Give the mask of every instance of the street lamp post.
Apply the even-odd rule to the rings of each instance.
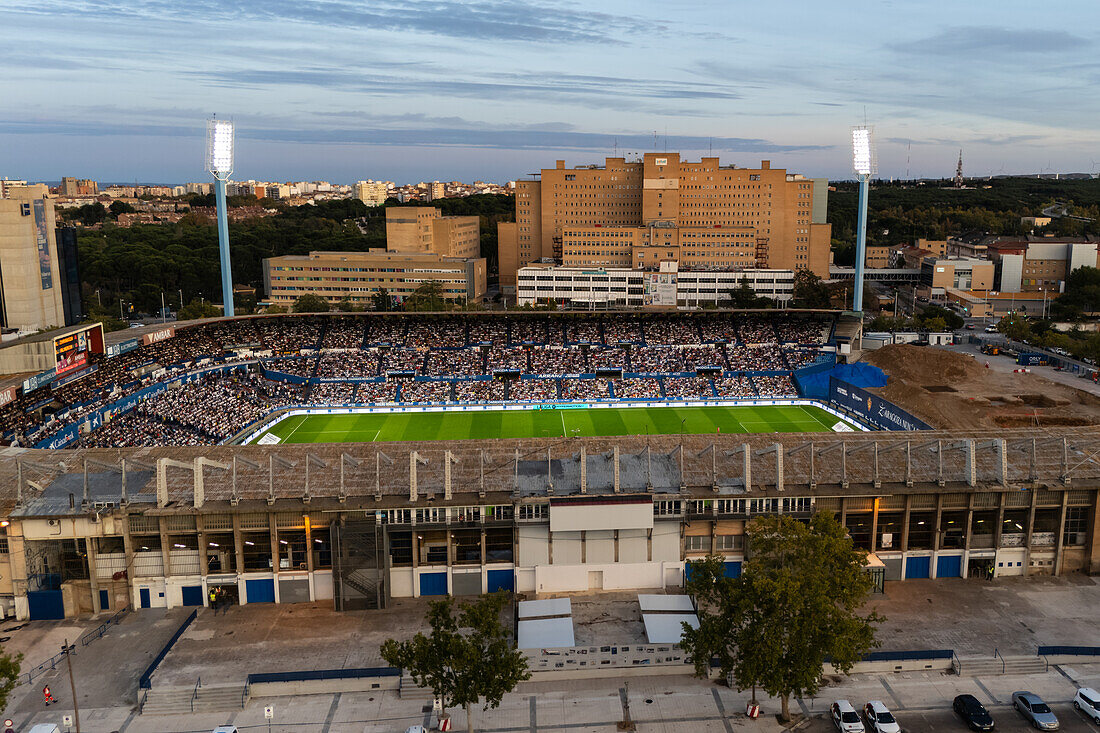
[[[853,312],[862,313],[864,274],[866,255],[866,227],[868,200],[869,181],[874,169],[874,159],[872,143],[872,128],[867,125],[852,127],[853,165],[859,184],[859,192],[856,239],[856,253],[853,301]]]
[[[233,170],[234,136],[234,125],[230,121],[210,119],[207,126],[207,168],[215,180],[216,209],[221,268],[224,316],[234,317],[233,293],[226,206],[226,184]]]

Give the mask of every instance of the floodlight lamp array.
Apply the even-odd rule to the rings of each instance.
[[[231,121],[212,119],[208,122],[207,139],[207,170],[217,178],[227,178],[233,169],[234,137],[234,126]]]
[[[867,126],[852,127],[853,163],[854,171],[860,175],[871,175],[874,171],[874,162],[872,135],[872,128]]]

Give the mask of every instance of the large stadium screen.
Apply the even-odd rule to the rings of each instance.
[[[88,353],[103,353],[103,338],[102,327],[99,323],[84,329],[55,338],[56,375],[60,376],[74,372],[88,365],[89,361]]]

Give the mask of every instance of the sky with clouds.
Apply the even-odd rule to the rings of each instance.
[[[880,176],[951,176],[961,147],[967,174],[1100,171],[1100,3],[1090,0],[1042,4],[1012,0],[854,0],[850,2],[706,0],[684,3],[650,0],[559,1],[457,0],[38,0],[34,3],[0,3],[6,73],[0,81],[0,176],[52,181],[69,174],[109,181],[177,182],[206,179],[202,166],[205,120],[212,112],[235,120],[239,132],[235,178],[278,180],[511,180],[565,158],[570,165],[602,161],[606,155],[676,149],[692,160],[710,154],[743,166],[761,161],[814,176],[850,178],[849,127],[867,120],[876,128]]]

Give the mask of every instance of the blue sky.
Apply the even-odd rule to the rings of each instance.
[[[761,159],[809,175],[842,178],[850,175],[849,127],[866,119],[876,127],[880,176],[951,176],[961,147],[967,174],[1100,170],[1100,3],[1084,0],[1039,5],[1014,0],[797,2],[610,0],[601,3],[485,0],[185,0],[39,0],[26,4],[0,3],[6,73],[1,81],[0,176],[49,180],[71,175],[114,181],[177,182],[206,179],[201,165],[205,118],[213,113],[236,120],[239,133],[235,178],[352,182],[359,179],[507,181],[565,158],[570,165],[601,161],[605,155],[668,149],[696,159],[711,150],[726,162],[756,166]]]

